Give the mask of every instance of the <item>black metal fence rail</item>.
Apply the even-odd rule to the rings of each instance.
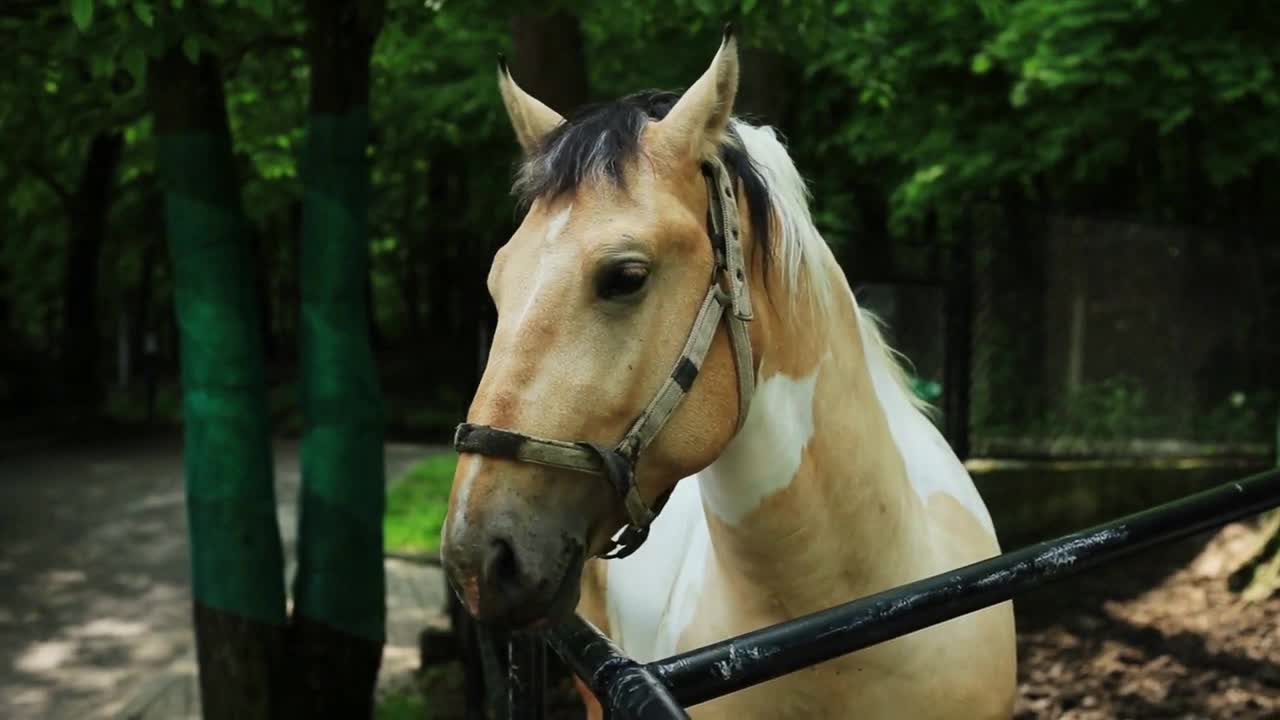
[[[655,676],[650,668],[629,658],[596,628],[575,614],[567,621],[546,633],[546,641],[587,685],[606,710],[606,717],[630,720],[654,720],[687,719],[688,715],[663,683]]]
[[[585,682],[603,705],[607,717],[622,720],[660,720],[688,718],[683,709],[790,673],[1000,603],[1033,588],[1074,575],[1102,563],[1160,543],[1181,539],[1280,506],[1280,472],[1277,468],[1050,541],[1043,542],[857,600],[647,664],[639,664],[625,655],[589,623],[577,617],[546,632],[546,641]],[[534,692],[528,676],[514,677],[530,664],[512,662],[512,685],[530,693],[518,698],[513,690],[510,717],[528,720],[542,717],[540,689]]]

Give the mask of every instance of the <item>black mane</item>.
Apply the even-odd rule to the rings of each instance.
[[[639,155],[639,136],[644,124],[664,118],[681,95],[670,91],[650,90],[632,94],[611,102],[592,104],[581,109],[549,133],[521,170],[515,189],[522,203],[527,204],[540,197],[552,198],[574,191],[591,176],[606,178],[625,190],[625,167]],[[766,183],[739,141],[731,124],[728,131],[735,141],[721,144],[720,156],[731,175],[741,182],[746,201],[753,236],[767,259],[772,254],[767,251],[771,240],[770,201]]]

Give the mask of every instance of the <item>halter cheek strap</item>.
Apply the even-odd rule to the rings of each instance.
[[[738,430],[745,423],[754,389],[754,362],[747,325],[753,317],[733,186],[728,170],[718,159],[704,164],[702,169],[709,193],[708,230],[716,262],[705,296],[687,340],[668,378],[614,448],[586,442],[571,442],[534,437],[516,431],[468,423],[458,425],[453,445],[458,453],[472,453],[604,476],[622,500],[629,522],[602,557],[619,558],[632,554],[647,538],[651,524],[666,502],[669,492],[656,500],[652,508],[644,502],[636,482],[635,471],[640,454],[652,442],[687,394],[699,372],[722,319],[726,324],[735,362],[739,397]]]

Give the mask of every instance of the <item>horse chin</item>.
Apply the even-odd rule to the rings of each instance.
[[[540,631],[562,622],[570,617],[576,610],[581,594],[581,580],[584,564],[579,556],[570,564],[561,580],[560,584],[543,613],[520,626],[512,626],[516,630]]]
[[[555,590],[546,603],[523,608],[516,612],[500,618],[480,619],[484,623],[508,632],[528,632],[539,633],[568,619],[576,610],[581,594],[581,579],[584,566],[584,561],[580,551],[569,563]]]

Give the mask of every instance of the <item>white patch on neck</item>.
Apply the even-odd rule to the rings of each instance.
[[[967,471],[939,431],[920,410],[913,405],[907,389],[895,380],[888,364],[891,360],[867,324],[875,322],[858,308],[858,321],[866,362],[875,393],[885,415],[889,430],[903,460],[910,484],[926,508],[931,494],[942,493],[951,496],[972,514],[982,526],[994,535],[995,529],[988,510]]]
[[[815,425],[813,405],[820,364],[810,375],[796,379],[777,372],[759,385],[744,426],[730,442],[720,457],[699,476],[702,496],[707,508],[727,524],[736,525],[771,496],[789,485],[800,467],[805,447],[814,435]]]

